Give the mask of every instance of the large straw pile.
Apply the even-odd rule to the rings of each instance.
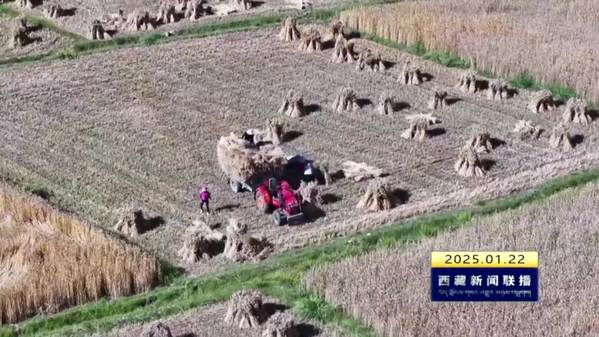
[[[156,258],[137,247],[115,238],[71,216],[55,210],[41,201],[19,196],[0,187],[0,323],[13,323],[39,313],[53,313],[68,307],[95,300],[105,296],[114,298],[145,291],[156,285],[160,277],[160,267]]]
[[[242,139],[233,134],[227,137],[221,137],[217,145],[217,156],[219,164],[224,173],[230,178],[242,182],[248,182],[271,174],[281,169],[285,163],[285,157],[281,148],[277,146],[267,145],[259,147],[243,141]]]

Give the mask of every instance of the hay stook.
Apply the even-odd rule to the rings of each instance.
[[[158,20],[160,20],[162,24],[174,23],[177,19],[176,5],[177,7],[178,3],[173,0],[162,0],[160,3],[157,15],[156,16]]]
[[[440,91],[436,90],[435,92],[434,90],[433,96],[429,102],[428,107],[433,110],[439,110],[444,108],[448,106],[448,104],[447,99],[448,95],[446,91]]]
[[[258,290],[253,290],[243,289],[233,294],[227,305],[227,310],[224,319],[225,323],[242,329],[258,327],[266,318],[266,311],[263,302],[263,296]]]
[[[556,108],[552,93],[548,90],[543,90],[533,94],[533,95],[529,104],[529,108],[531,112],[535,113],[535,114],[553,110]]]
[[[14,21],[11,31],[11,34],[9,42],[9,48],[14,48],[23,47],[29,44],[33,41],[28,34],[29,30],[26,19],[24,18],[20,18]]]
[[[142,233],[146,227],[146,221],[142,210],[138,208],[130,207],[124,210],[119,220],[114,227],[114,230],[126,236],[134,238],[138,237]]]
[[[285,98],[283,103],[278,111],[279,114],[283,114],[289,117],[294,118],[298,118],[304,116],[305,109],[302,96],[295,94],[293,90],[289,90]]]
[[[185,231],[183,246],[179,249],[178,254],[179,258],[186,264],[192,264],[204,259],[209,259],[223,252],[225,243],[225,235],[222,233],[211,228],[204,222],[197,220]]]
[[[148,11],[135,10],[135,11],[129,14],[126,21],[127,29],[131,31],[149,30],[154,28],[153,21]]]
[[[455,171],[461,176],[466,177],[482,177],[486,175],[485,169],[483,166],[475,149],[470,146],[465,146],[460,152],[457,160],[454,166]]]
[[[377,179],[370,181],[364,194],[359,201],[356,208],[371,211],[376,211],[389,210],[396,206],[397,201],[396,198],[388,184],[384,179]]]
[[[356,64],[356,70],[360,71],[367,70],[373,72],[381,72],[385,71],[386,67],[379,54],[374,54],[369,50],[367,49],[361,52],[360,51]]]
[[[111,37],[109,33],[105,30],[103,23],[99,20],[94,20],[92,23],[90,30],[90,38],[93,40],[101,40],[110,39]]]
[[[263,140],[268,141],[275,145],[279,145],[282,142],[284,134],[284,128],[283,123],[273,120],[268,120],[265,131]]]
[[[500,80],[492,80],[489,84],[487,91],[487,98],[491,100],[496,100],[500,101],[509,98],[509,88],[507,82]]]
[[[194,21],[200,18],[209,14],[209,10],[204,0],[189,0],[186,5],[184,16],[187,20]]]
[[[62,17],[62,16],[66,15],[67,11],[66,11],[57,3],[52,3],[48,4],[44,11],[45,15],[50,18],[55,19]]]
[[[253,7],[253,2],[250,0],[231,0],[232,6],[232,7],[241,12],[249,10]]]
[[[310,53],[317,51],[321,51],[322,47],[321,36],[319,31],[315,29],[310,29],[310,30],[301,34],[301,39],[300,43],[298,47],[299,50],[304,51]]]
[[[280,39],[287,42],[291,41],[295,41],[300,39],[300,33],[297,27],[296,19],[292,17],[287,17],[282,23],[281,29],[279,35]]]
[[[541,133],[542,133],[543,129],[538,126],[531,121],[527,120],[519,120],[516,124],[512,132],[518,135],[521,140],[533,139],[535,140],[539,138]]]
[[[478,80],[476,74],[473,70],[469,70],[465,72],[460,76],[460,77],[458,85],[456,87],[460,89],[462,92],[467,93],[473,93],[477,92],[478,88]]]
[[[359,108],[359,106],[356,93],[351,88],[345,87],[339,90],[337,95],[333,103],[332,108],[334,112],[342,114],[345,113],[351,113],[357,111]]]
[[[253,261],[254,262],[262,260],[268,257],[273,251],[273,245],[265,238],[255,238],[250,236],[247,232],[247,226],[241,224],[235,219],[230,219],[229,224],[226,229],[226,239],[224,251],[224,256],[235,262]]]
[[[421,141],[428,137],[428,128],[433,125],[441,123],[441,120],[431,114],[417,114],[413,115],[406,116],[406,118],[409,122],[409,128],[403,132],[400,136],[405,139],[416,139]]]
[[[466,146],[471,147],[478,153],[490,153],[493,148],[493,145],[490,134],[487,132],[475,132],[470,138],[467,142]]]
[[[579,98],[570,98],[567,102],[564,111],[562,115],[562,119],[564,123],[572,123],[584,125],[588,125],[593,121],[587,110],[587,106],[584,100]]]
[[[331,23],[331,34],[333,39],[336,40],[340,37],[345,38],[344,29],[345,26],[343,22],[339,20],[336,20]]]
[[[300,183],[300,186],[296,192],[300,196],[303,203],[314,205],[321,204],[322,201],[318,192],[318,182],[314,181],[306,182],[302,180]]]
[[[278,311],[269,318],[266,323],[265,329],[263,330],[262,337],[300,337],[301,335],[294,318],[291,314],[283,312]]]
[[[379,98],[377,106],[377,112],[381,115],[390,115],[394,113],[392,97],[387,93],[383,93]]]
[[[573,149],[574,145],[568,129],[565,125],[560,124],[552,130],[552,133],[550,137],[549,142],[550,146],[557,149],[561,148],[564,151],[569,151]]]
[[[418,85],[423,82],[421,70],[416,66],[412,66],[411,62],[407,62],[404,67],[398,78],[398,82],[404,85]]]
[[[335,41],[335,45],[333,51],[331,61],[335,63],[352,63],[355,61],[354,56],[354,51],[353,42],[347,40],[340,34]]]

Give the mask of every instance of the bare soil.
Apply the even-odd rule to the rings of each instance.
[[[466,95],[454,88],[461,71],[425,62],[404,53],[358,39],[356,49],[368,47],[381,52],[384,60],[397,63],[384,73],[358,72],[353,64],[332,64],[330,42],[322,53],[307,54],[297,50],[297,44],[280,42],[274,29],[193,40],[187,40],[146,48],[133,48],[86,56],[75,60],[4,69],[0,78],[0,174],[24,185],[42,186],[51,192],[50,200],[100,225],[111,228],[117,220],[118,209],[133,202],[139,204],[147,215],[162,217],[166,223],[142,235],[141,240],[146,247],[175,263],[185,227],[198,216],[197,184],[207,184],[213,193],[212,214],[204,217],[208,223],[225,225],[230,216],[247,223],[253,236],[263,234],[276,245],[276,251],[299,247],[346,233],[365,230],[403,218],[517,192],[538,185],[545,180],[598,164],[599,157],[596,121],[587,127],[575,126],[570,130],[579,143],[574,150],[566,153],[548,147],[548,132],[539,141],[523,141],[509,134],[518,119],[529,119],[549,130],[560,121],[561,109],[537,116],[528,111],[529,91],[503,102],[486,100],[484,92]],[[290,154],[299,153],[320,161],[328,161],[335,171],[347,159],[383,168],[392,187],[405,203],[389,211],[374,213],[354,209],[368,183],[341,179],[321,192],[328,203],[306,225],[275,227],[270,217],[259,212],[250,193],[233,194],[218,167],[215,150],[219,136],[265,125],[268,118],[285,118],[275,114],[289,89],[301,92],[312,113],[303,119],[285,119],[288,134],[284,149]],[[481,128],[505,143],[481,157],[489,172],[484,178],[461,178],[452,169],[458,154],[475,129]],[[435,89],[447,90],[455,102],[446,109],[435,113],[443,122],[433,127],[433,137],[420,142],[399,137],[409,124],[404,115],[428,112],[427,104]],[[340,87],[353,87],[362,106],[357,113],[343,115],[329,110]],[[401,86],[396,80],[406,60],[419,64],[433,79],[420,86]],[[376,114],[376,103],[381,93],[390,91],[399,110],[389,117]],[[220,269],[225,260],[219,258],[184,267],[197,274]]]
[[[224,319],[227,307],[226,303],[213,305],[205,308],[193,310],[182,314],[172,316],[160,321],[168,326],[171,330],[173,337],[211,337],[215,336],[224,337],[258,337],[262,336],[262,326],[245,329],[241,329],[236,326],[231,326],[225,323]],[[301,333],[300,337],[340,337],[339,332],[326,328],[322,328],[316,327],[313,323],[299,320],[298,327]],[[126,327],[108,333],[108,337],[118,337],[141,336],[144,330],[156,322],[150,322]],[[269,308],[275,310],[282,310],[285,308],[273,301],[264,304]]]

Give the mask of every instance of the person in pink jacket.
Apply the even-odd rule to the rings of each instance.
[[[210,192],[208,190],[206,186],[205,186],[200,189],[199,193],[200,209],[202,213],[205,211],[208,213],[210,213],[209,202],[211,198]],[[204,209],[205,206],[205,210]]]

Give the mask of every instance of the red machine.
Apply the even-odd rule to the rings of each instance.
[[[293,224],[298,224],[303,223],[304,219],[300,199],[295,193],[287,181],[279,181],[275,178],[270,178],[265,181],[256,187],[255,198],[257,207],[265,213],[272,212],[273,220],[276,225]]]

